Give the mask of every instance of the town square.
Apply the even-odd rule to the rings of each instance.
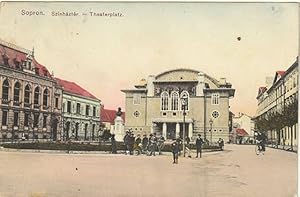
[[[172,2],[168,3],[74,2],[2,2],[0,17],[0,196],[89,196],[223,196],[262,196],[295,197],[298,191],[298,84],[299,24],[299,5],[295,3],[188,3]]]

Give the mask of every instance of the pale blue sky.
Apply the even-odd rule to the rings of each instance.
[[[81,85],[103,101],[106,108],[124,107],[124,94],[119,90],[133,87],[140,79],[152,74],[156,75],[167,70],[177,68],[190,68],[205,72],[215,78],[226,77],[236,90],[235,98],[231,100],[231,109],[234,113],[243,112],[254,116],[256,109],[256,98],[258,86],[264,85],[266,76],[273,76],[276,70],[286,70],[296,59],[298,52],[298,5],[294,3],[48,3],[10,3],[1,3],[0,18],[0,38],[24,47],[30,49],[34,46],[36,58],[58,77],[74,81]],[[83,16],[75,17],[51,17],[51,11],[68,11],[87,12],[92,11],[99,12],[121,12],[125,17],[113,18]],[[21,9],[32,10],[43,10],[47,16],[21,16]],[[236,41],[238,36],[242,37],[241,41]]]

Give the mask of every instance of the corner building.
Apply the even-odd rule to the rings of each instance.
[[[171,139],[175,137],[182,137],[183,133],[183,127],[185,127],[185,134],[194,140],[198,134],[210,141],[215,142],[222,137],[225,141],[229,141],[229,99],[233,97],[235,92],[230,83],[226,82],[226,78],[221,78],[219,81],[208,75],[199,71],[190,69],[176,69],[164,72],[155,76],[150,74],[148,80],[142,79],[139,85],[136,85],[134,89],[121,90],[126,94],[126,113],[125,130],[131,129],[137,134],[149,134],[155,132],[162,135],[167,139]],[[183,115],[183,108],[181,100],[183,96],[187,97],[186,114],[185,119]]]
[[[9,140],[14,140],[22,138],[29,139],[51,139],[56,140],[60,138],[61,126],[61,114],[62,90],[58,85],[54,78],[50,74],[46,67],[37,62],[34,56],[34,52],[0,40],[0,124],[0,139],[3,141]]]

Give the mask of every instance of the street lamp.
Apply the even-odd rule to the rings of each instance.
[[[181,98],[181,102],[183,110],[183,155],[185,158],[185,120],[186,112],[185,112],[187,104],[187,95],[184,94]]]
[[[210,135],[211,133],[210,140],[211,145],[212,143],[212,128],[213,120],[210,118],[209,122],[210,126]]]

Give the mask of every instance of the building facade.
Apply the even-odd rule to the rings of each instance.
[[[236,143],[240,140],[237,138],[242,138],[243,143],[250,143],[250,140],[253,141],[254,135],[254,130],[255,124],[251,116],[248,115],[243,113],[239,113],[238,115],[233,117],[233,142]],[[239,132],[242,128],[245,132]],[[241,135],[244,134],[246,135]]]
[[[193,139],[199,134],[209,141],[216,142],[220,137],[227,141],[229,138],[229,99],[233,97],[235,90],[231,88],[231,84],[227,82],[225,78],[221,78],[219,81],[199,71],[190,69],[176,69],[161,73],[155,76],[149,76],[147,81],[143,79],[134,89],[121,90],[126,94],[126,110],[125,130],[130,129],[137,134],[147,134],[155,132],[162,135],[167,139],[171,139],[183,136],[183,132],[188,136]],[[185,103],[182,103],[182,98],[186,98]]]
[[[297,146],[298,130],[298,123],[297,119],[298,115],[298,71],[298,59],[285,71],[277,71],[273,79],[273,83],[269,86],[259,88],[257,99],[258,102],[258,106],[255,119],[256,123],[256,128],[264,130],[268,133],[267,134],[269,142],[270,142],[285,146]]]
[[[99,137],[100,133],[100,102],[102,102],[93,95],[75,83],[57,78],[56,77],[57,82],[63,89],[63,104],[62,111],[63,123],[64,127],[62,135],[62,140],[67,140],[71,139],[77,141],[97,141]]]
[[[1,98],[0,107],[1,107],[0,114],[0,138],[2,141],[19,139],[51,139],[55,140],[60,138],[61,128],[61,114],[62,90],[58,85],[54,78],[50,74],[46,67],[37,62],[34,56],[34,51],[30,51],[4,41],[0,40],[0,94]]]

